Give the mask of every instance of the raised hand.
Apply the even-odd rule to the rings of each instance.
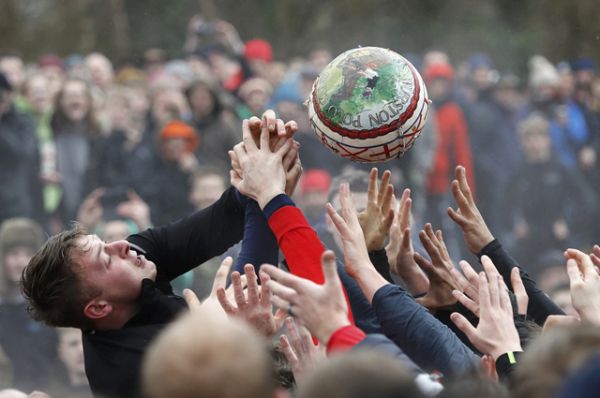
[[[137,225],[140,230],[144,230],[151,226],[150,213],[150,209],[146,202],[133,190],[128,190],[127,195],[129,200],[121,203],[117,206],[117,211],[119,215],[130,219]]]
[[[227,256],[222,262],[216,272],[210,294],[202,303],[191,289],[184,289],[183,295],[190,311],[194,311],[200,308],[208,308],[212,311],[220,313],[226,316],[226,314],[219,302],[217,295],[217,291],[220,289],[225,289],[228,274],[233,262],[232,257]],[[233,286],[231,286],[225,290],[228,298],[232,300],[234,295]],[[242,287],[246,287],[247,282],[245,274],[241,279]]]
[[[569,249],[564,253],[567,260],[567,270],[570,282],[571,295],[573,306],[580,316],[582,320],[596,325],[600,325],[600,277],[596,269],[590,256],[576,249]]]
[[[518,267],[514,267],[511,271],[511,278],[512,290],[515,296],[517,304],[517,313],[520,315],[526,315],[528,306],[529,298],[523,283],[520,275],[520,271]]]
[[[468,262],[461,260],[459,265],[463,273],[461,274],[458,270],[454,269],[452,271],[453,276],[460,286],[461,290],[454,290],[452,293],[457,300],[470,311],[477,316],[479,316],[479,277],[477,273]]]
[[[470,251],[475,254],[479,253],[482,249],[494,239],[476,205],[467,181],[465,168],[462,166],[457,166],[455,170],[455,180],[452,181],[451,187],[458,209],[456,210],[449,207],[447,211],[450,218],[459,225],[462,230],[465,241]]]
[[[285,321],[287,331],[279,337],[281,348],[291,367],[297,385],[301,384],[306,375],[315,368],[315,366],[326,358],[325,348],[323,344],[317,345],[314,344],[309,331],[303,326],[296,323],[293,317],[287,317]]]
[[[487,256],[483,256],[481,260],[485,271],[479,274],[479,316],[480,320],[476,328],[462,315],[458,313],[452,313],[451,319],[481,353],[490,355],[496,360],[503,354],[510,351],[522,351],[519,336],[513,321],[513,311],[508,292],[503,283],[501,278],[492,262]]]
[[[247,279],[247,291],[245,295],[239,272],[232,272],[231,278],[234,294],[235,306],[228,297],[223,287],[217,288],[217,297],[224,310],[229,316],[241,318],[247,322],[265,336],[269,338],[273,336],[277,329],[276,323],[273,314],[271,300],[272,296],[271,291],[266,283],[269,278],[261,277],[261,286],[258,285],[254,267],[250,264],[246,264],[244,268],[245,275]]]
[[[462,288],[452,272],[454,266],[451,260],[444,242],[441,230],[438,230],[434,233],[432,226],[428,223],[419,235],[421,241],[431,260],[431,262],[427,260],[417,253],[414,254],[414,259],[419,266],[427,275],[430,284],[429,289],[425,296],[417,299],[419,303],[430,310],[436,310],[440,308],[447,307],[455,304],[457,300],[453,295],[453,290]]]
[[[414,259],[414,250],[411,237],[411,217],[412,200],[410,197],[410,189],[405,189],[400,200],[400,206],[390,230],[390,238],[386,250],[391,272],[399,276],[405,282],[407,290],[413,295],[417,295],[425,293],[429,290],[429,281]],[[393,197],[392,202],[392,208],[395,208],[395,201]]]
[[[327,208],[328,214],[339,233],[342,240],[346,271],[350,276],[355,277],[361,268],[372,264],[368,255],[368,251],[362,229],[360,225],[349,187],[348,183],[342,183],[339,189],[339,197],[341,208],[341,216],[336,212],[330,203],[327,204]]]
[[[90,231],[92,231],[102,218],[103,212],[103,207],[100,200],[106,189],[102,188],[97,188],[90,193],[82,202],[78,210],[77,221],[85,228]]]
[[[387,170],[383,173],[380,186],[378,189],[378,172],[377,168],[372,168],[369,177],[367,208],[358,214],[359,222],[363,231],[368,252],[383,249],[394,218],[394,211],[391,207],[393,191],[393,187],[390,183],[391,172]]]
[[[243,142],[235,146],[233,151],[239,163],[240,171],[231,170],[231,183],[243,194],[257,201],[261,209],[274,197],[284,192],[286,184],[286,172],[283,167],[283,158],[293,144],[291,138],[286,140],[284,144],[274,151],[269,146],[269,131],[267,126],[263,125],[260,137],[260,146],[256,145],[251,134],[248,120],[243,120]]]
[[[322,264],[325,280],[324,284],[320,285],[306,279],[298,277],[271,265],[263,265],[260,272],[263,285],[267,285],[273,293],[272,300],[273,304],[297,318],[325,346],[334,332],[342,327],[350,325],[347,306],[338,274],[334,254],[330,251],[325,251],[322,257]]]

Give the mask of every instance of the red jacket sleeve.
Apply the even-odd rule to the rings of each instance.
[[[326,348],[327,354],[329,355],[335,352],[346,351],[350,349],[356,345],[363,340],[367,336],[364,332],[357,327],[352,325],[350,325],[341,328],[334,332],[331,336]]]
[[[290,272],[295,275],[312,281],[319,284],[324,284],[324,277],[321,262],[321,257],[325,248],[312,228],[300,210],[293,206],[283,206],[274,212],[268,219],[268,223],[276,238],[279,246],[282,251],[287,263]],[[348,307],[349,320],[353,323],[353,319],[347,295],[344,289],[344,293]]]
[[[458,106],[456,106],[454,121],[453,148],[457,165],[463,165],[466,170],[466,175],[469,186],[474,198],[476,190],[473,169],[472,153],[469,140],[468,128],[462,112]]]

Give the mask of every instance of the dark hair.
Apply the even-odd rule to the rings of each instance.
[[[76,224],[71,229],[62,232],[49,238],[39,251],[32,257],[22,275],[22,290],[25,297],[28,301],[28,311],[34,319],[55,327],[72,327],[84,329],[92,328],[92,321],[84,315],[84,306],[88,300],[98,295],[100,293],[86,289],[77,270],[78,266],[73,259],[73,252],[79,249],[76,240],[86,235],[86,231],[80,226]]]
[[[283,352],[279,343],[277,343],[272,346],[270,351],[271,357],[273,361],[273,370],[274,384],[278,387],[284,388],[290,390],[295,389],[296,383],[294,375],[290,365],[284,353]]]

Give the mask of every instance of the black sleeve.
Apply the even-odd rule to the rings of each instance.
[[[530,275],[519,265],[515,259],[510,256],[502,246],[499,241],[495,239],[483,248],[478,257],[486,255],[492,260],[501,275],[502,275],[507,286],[512,286],[510,275],[512,268],[518,267],[520,271],[522,281],[529,297],[529,302],[527,314],[538,325],[542,326],[549,315],[566,315],[543,291],[536,286],[536,283]]]
[[[495,363],[497,373],[501,382],[505,383],[509,383],[513,372],[516,366],[519,361],[520,357],[523,353],[521,352],[511,352],[500,355]]]
[[[232,187],[224,192],[220,199],[212,205],[191,215],[164,226],[148,229],[140,233],[129,236],[127,240],[146,251],[145,256],[157,265],[158,276],[171,280],[215,256],[223,253],[230,247],[242,239],[244,224],[244,207],[239,200],[237,190]]]
[[[385,279],[390,283],[395,284],[391,276],[389,269],[389,264],[387,256],[385,249],[380,249],[382,250],[377,250],[369,252],[369,257],[374,266],[381,276]]]

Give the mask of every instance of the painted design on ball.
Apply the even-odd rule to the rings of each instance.
[[[309,115],[312,128],[325,146],[341,156],[357,162],[381,162],[402,156],[413,144],[420,133],[425,123],[430,102],[427,97],[426,87],[421,77],[412,64],[400,55],[390,50],[376,47],[365,47],[346,51],[334,59],[321,73],[315,81],[308,101]]]

